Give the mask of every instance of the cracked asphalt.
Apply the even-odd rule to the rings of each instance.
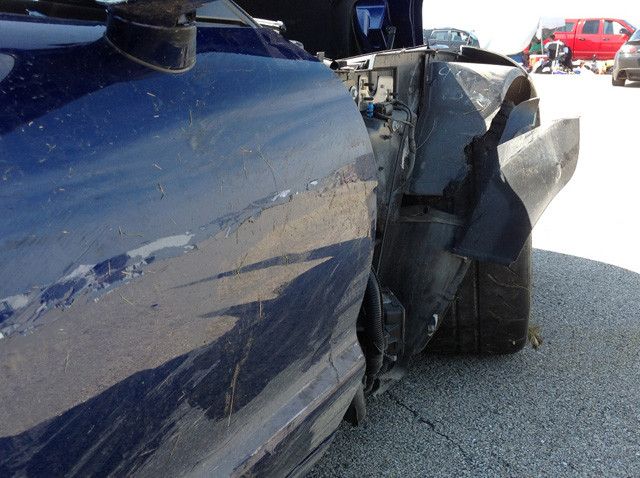
[[[639,231],[636,208],[640,201],[637,121],[631,105],[640,105],[640,82],[624,88],[612,88],[609,77],[541,76],[533,77],[549,117],[575,114],[582,115],[580,161],[572,182],[560,193],[534,231],[534,269],[531,325],[540,325],[543,343],[538,352],[529,347],[516,355],[487,357],[422,355],[414,358],[409,374],[385,395],[369,401],[366,425],[355,428],[343,423],[328,451],[307,477],[384,477],[407,476],[450,477],[454,476],[545,477],[583,476],[640,477],[640,274]]]

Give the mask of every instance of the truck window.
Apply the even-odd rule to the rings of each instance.
[[[575,22],[565,22],[565,25],[556,29],[556,31],[561,32],[568,32],[572,31],[574,26]]]
[[[582,34],[597,34],[599,31],[599,25],[600,21],[598,20],[589,20],[584,23]]]
[[[605,20],[604,25],[604,34],[617,35],[621,34],[621,29],[626,27],[616,21],[609,20]]]

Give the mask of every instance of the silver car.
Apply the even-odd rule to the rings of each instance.
[[[636,30],[630,38],[620,49],[616,54],[614,61],[614,65],[612,73],[612,86],[624,86],[626,80],[635,80],[640,81],[640,30]]]

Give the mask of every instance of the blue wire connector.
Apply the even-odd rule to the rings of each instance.
[[[373,103],[369,103],[366,108],[366,116],[370,118],[373,117],[374,113],[374,107]]]

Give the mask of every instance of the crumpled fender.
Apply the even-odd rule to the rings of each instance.
[[[470,172],[472,167],[467,149],[474,139],[483,135],[487,132],[494,117],[505,99],[518,104],[535,96],[532,84],[523,70],[514,66],[444,61],[437,55],[434,61],[430,61],[425,68],[426,87],[421,102],[421,113],[416,129],[417,152],[415,165],[408,193],[414,195],[443,195],[447,189],[454,192]]]
[[[468,206],[453,211],[465,225],[458,232],[450,251],[463,257],[506,264],[513,262],[543,211],[570,178],[576,166],[579,148],[579,119],[564,120],[551,126],[540,127],[537,96],[533,84],[524,70],[515,66],[509,59],[477,49],[466,49],[456,58],[463,61],[446,61],[446,57],[436,55],[425,67],[426,86],[421,105],[422,112],[416,130],[417,151],[415,164],[407,195],[450,198],[459,202],[461,198],[468,197]],[[492,126],[501,114],[502,125]]]
[[[521,249],[534,226],[550,202],[566,184],[574,173],[577,163],[579,147],[579,120],[575,118],[557,120],[549,125],[541,126],[507,141],[488,151],[485,167],[488,171],[482,184],[478,184],[475,207],[453,250],[456,254],[480,260],[508,265],[516,260]]]

